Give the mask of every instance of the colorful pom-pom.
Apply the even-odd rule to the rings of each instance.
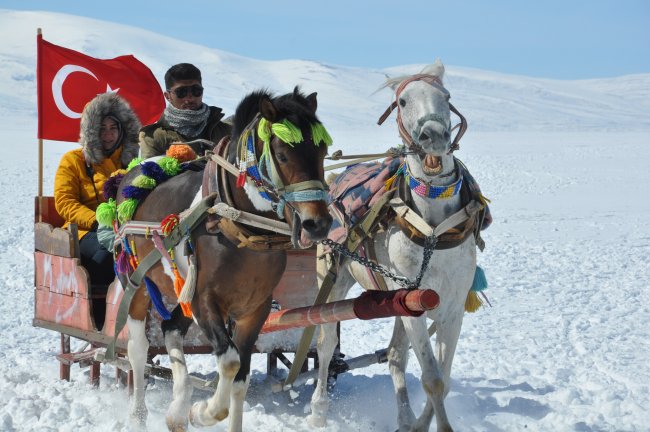
[[[112,227],[114,219],[115,220],[117,208],[116,207],[116,203],[114,199],[109,199],[108,202],[101,203],[96,210],[96,218],[99,225],[102,226]]]
[[[164,171],[166,175],[170,177],[174,176],[180,172],[179,162],[175,159],[170,157],[162,157],[156,161]]]
[[[150,189],[146,189],[131,185],[126,187],[122,191],[122,196],[129,199],[134,199],[139,200],[145,198],[151,191]]]
[[[114,174],[104,183],[102,192],[105,199],[116,199],[119,186],[124,176],[124,174],[117,172],[117,174]]]
[[[157,184],[156,180],[151,177],[144,175],[138,175],[132,182],[132,186],[135,186],[140,188],[149,189],[153,189]]]
[[[143,163],[144,159],[139,157],[138,158],[134,158],[128,165],[127,167],[127,171],[129,171],[136,166],[138,166],[142,161]]]
[[[121,223],[131,220],[136,209],[138,204],[138,200],[133,198],[128,198],[117,206],[117,213],[118,221]]]
[[[175,144],[170,146],[166,153],[166,156],[171,157],[175,159],[181,163],[190,161],[196,159],[197,156],[193,149],[187,144]]]
[[[143,175],[153,178],[158,185],[168,179],[169,177],[163,170],[159,164],[153,161],[148,161],[141,164],[141,171]]]

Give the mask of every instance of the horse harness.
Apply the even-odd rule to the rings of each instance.
[[[114,358],[117,338],[126,323],[129,306],[147,271],[162,258],[167,258],[167,250],[173,248],[190,236],[199,223],[207,218],[205,225],[206,231],[210,234],[222,233],[228,240],[239,247],[247,247],[254,250],[285,250],[293,248],[296,243],[297,210],[292,206],[291,201],[307,201],[326,193],[324,185],[319,181],[307,181],[285,186],[277,173],[277,168],[272,159],[265,166],[268,176],[262,178],[259,182],[276,205],[278,215],[281,219],[284,206],[291,208],[294,219],[294,229],[291,236],[286,235],[268,234],[279,225],[276,221],[258,216],[258,226],[268,226],[262,233],[257,233],[234,221],[241,213],[233,207],[233,200],[228,186],[227,175],[237,169],[220,155],[226,155],[230,139],[227,135],[217,145],[205,168],[202,183],[202,201],[185,211],[178,225],[162,240],[159,236],[154,238],[155,248],[142,260],[130,276],[124,275],[120,280],[124,289],[124,294],[120,303],[116,320],[114,337],[107,347],[106,359]],[[161,224],[147,222],[129,221],[121,227],[118,238],[131,234],[147,235]],[[225,213],[231,217],[215,214],[215,208],[225,203],[231,211]],[[258,114],[245,129],[250,133],[259,119]]]
[[[291,236],[286,235],[270,234],[268,230],[256,232],[229,218],[220,216],[216,214],[209,214],[205,225],[208,233],[213,234],[221,233],[231,242],[239,247],[247,247],[254,250],[285,250],[293,248]],[[224,203],[231,207],[235,207],[228,185],[228,172],[222,155],[227,155],[227,151],[230,144],[230,136],[223,137],[214,149],[214,153],[222,158],[220,164],[212,157],[208,162],[203,176],[202,193],[204,198],[211,195],[215,196],[214,204]]]

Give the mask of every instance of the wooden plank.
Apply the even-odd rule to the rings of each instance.
[[[35,288],[38,290],[50,291],[57,294],[75,297],[89,298],[89,277],[87,271],[80,263],[80,259],[57,256],[38,251],[34,252],[35,276]]]
[[[65,224],[65,220],[60,216],[56,210],[55,205],[54,197],[50,196],[44,196],[38,197],[35,197],[35,222],[42,222],[50,224],[54,227],[61,227]]]
[[[307,249],[305,250],[291,250],[287,252],[287,263],[284,274],[273,292],[274,299],[281,305],[282,309],[286,309],[313,305],[315,299],[318,292],[318,287],[316,269],[316,253],[315,249]]]
[[[60,228],[55,228],[48,223],[40,222],[34,224],[34,246],[36,251],[41,251],[53,255],[64,257],[75,257],[75,242],[71,233],[67,230]]]

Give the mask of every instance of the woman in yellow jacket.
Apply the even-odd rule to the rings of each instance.
[[[98,205],[106,200],[103,196],[103,185],[113,172],[126,167],[131,160],[139,154],[138,133],[141,126],[137,117],[126,101],[115,93],[99,94],[86,105],[82,113],[80,131],[80,148],[70,151],[63,155],[55,176],[54,191],[56,211],[67,221],[65,226],[75,222],[79,229],[81,263],[88,271],[93,286],[105,289],[114,278],[112,254],[99,244],[96,231],[97,226],[95,211]]]

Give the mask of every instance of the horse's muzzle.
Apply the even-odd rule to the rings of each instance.
[[[327,214],[328,215],[302,220],[302,228],[307,234],[309,240],[314,241],[318,241],[326,238],[332,223],[332,219],[331,215]]]

